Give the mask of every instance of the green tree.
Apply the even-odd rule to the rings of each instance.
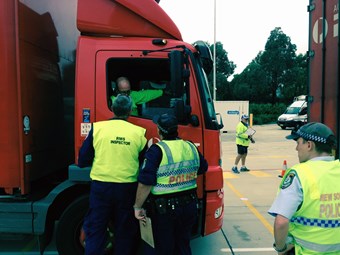
[[[259,57],[259,61],[263,69],[266,73],[267,78],[269,83],[269,91],[271,99],[271,103],[275,103],[277,99],[277,92],[285,83],[291,69],[295,67],[296,55],[296,45],[291,43],[291,39],[286,35],[282,32],[281,27],[277,27],[273,30],[272,30],[268,39],[265,46],[265,49]]]
[[[284,76],[283,83],[282,81],[282,86],[280,86],[280,93],[281,97],[280,98],[282,102],[287,103],[291,102],[294,97],[301,95],[306,95],[307,93],[307,53],[305,55],[299,54],[296,58],[294,65],[291,69],[288,69]]]
[[[227,99],[230,100],[249,100],[253,103],[269,103],[273,104],[277,102],[287,103],[292,101],[295,96],[301,95],[307,93],[307,54],[295,56],[296,46],[290,42],[290,38],[283,33],[280,28],[275,28],[271,33],[266,43],[264,51],[260,51],[247,67],[239,75],[235,75],[230,84],[230,91],[232,92]]]
[[[233,74],[236,67],[236,66],[233,62],[229,60],[228,55],[221,42],[216,42],[216,100],[225,100],[231,92],[229,83],[228,78]],[[209,84],[211,92],[213,93],[213,71],[208,77]],[[210,49],[213,55],[214,49],[214,45],[210,45]]]
[[[260,53],[246,68],[245,68],[241,74],[235,76],[231,83],[233,97],[232,100],[248,100],[252,102],[268,102],[269,100],[267,85],[268,83],[266,74],[262,67],[259,63],[258,60]]]

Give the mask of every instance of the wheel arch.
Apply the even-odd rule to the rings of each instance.
[[[69,181],[65,181],[53,189],[44,199],[37,201],[32,205],[33,219],[33,224],[34,234],[40,235],[42,234],[51,235],[53,231],[55,221],[59,219],[62,214],[70,204],[74,201],[79,197],[85,194],[89,193],[90,187],[89,183],[80,183]]]

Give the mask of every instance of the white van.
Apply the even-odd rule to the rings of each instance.
[[[307,102],[305,101],[295,101],[290,105],[289,105],[283,114],[278,117],[277,123],[282,129],[286,129],[287,127],[291,127],[297,129],[301,126],[307,123]]]

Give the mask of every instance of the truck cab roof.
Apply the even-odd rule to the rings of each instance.
[[[113,1],[101,0],[96,1],[80,0],[78,2],[77,19],[77,27],[80,32],[87,34],[92,34],[112,36],[146,37],[174,39],[182,41],[182,36],[178,28],[172,20],[158,4],[156,1],[152,0],[137,1],[125,0],[117,0]]]

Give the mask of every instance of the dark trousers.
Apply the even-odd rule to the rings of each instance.
[[[135,255],[139,239],[139,225],[138,220],[135,219],[133,207],[137,187],[137,183],[113,183],[94,181],[91,183],[90,202],[89,211],[85,217],[83,226],[86,236],[85,255],[102,255],[104,252],[106,241],[106,232],[109,220],[113,218],[114,238],[114,254],[125,255]]]
[[[193,201],[181,207],[177,207],[173,210],[171,209],[167,209],[166,213],[162,214],[155,212],[150,215],[152,223],[153,233],[155,244],[155,249],[145,243],[144,255],[192,255],[191,251],[190,244],[192,229],[197,220],[197,201],[193,199]]]

